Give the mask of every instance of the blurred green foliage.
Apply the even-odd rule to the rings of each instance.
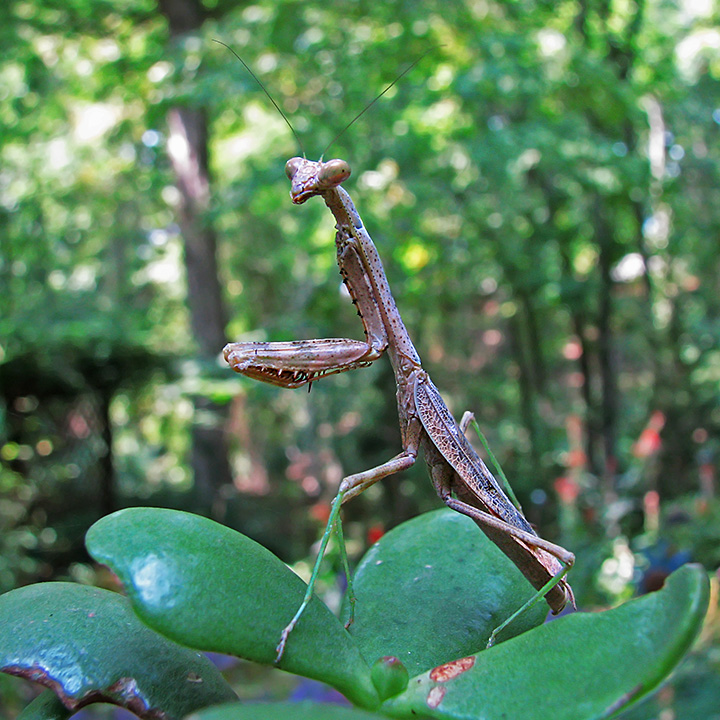
[[[562,0],[454,0],[206,2],[200,28],[170,40],[162,4],[13,1],[0,11],[0,293],[0,589],[50,576],[86,577],[87,568],[80,542],[84,529],[110,505],[153,504],[190,508],[189,428],[214,419],[194,412],[193,397],[204,396],[230,409],[227,427],[234,484],[218,493],[215,515],[302,567],[341,476],[382,462],[399,450],[392,376],[384,360],[367,371],[332,377],[305,393],[262,386],[197,360],[186,304],[186,282],[165,113],[180,105],[206,110],[213,200],[203,220],[218,231],[221,278],[229,311],[228,339],[358,338],[359,324],[338,287],[331,218],[319,200],[298,209],[288,201],[284,162],[300,152],[287,126],[240,64],[211,38],[226,41],[253,68],[294,124],[309,157],[338,156],[350,161],[354,174],[346,184],[380,252],[400,309],[430,373],[456,416],[472,408],[533,523],[579,554],[573,582],[583,607],[623,599],[657,560],[656,545],[717,567],[715,479],[720,428],[720,259],[720,63],[717,7],[709,2]],[[350,550],[358,554],[372,536],[438,502],[420,465],[371,489],[346,508]],[[409,64],[427,51],[423,61],[331,146],[336,134]]]

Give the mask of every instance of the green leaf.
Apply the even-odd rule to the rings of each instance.
[[[357,568],[354,584],[357,599],[354,622],[349,629],[369,663],[382,656],[399,657],[412,677],[439,664],[483,650],[492,631],[536,592],[519,571],[470,519],[446,508],[421,515],[399,526],[381,538],[366,554]],[[506,637],[523,632],[542,623],[547,615],[547,607],[543,600],[517,619],[501,637]],[[346,601],[344,616],[349,612]]]
[[[119,576],[138,615],[154,629],[190,647],[234,655],[265,664],[272,664],[281,633],[301,603],[306,587],[305,583],[267,549],[243,535],[200,516],[164,509],[136,508],[117,512],[100,520],[88,532],[86,541],[89,552],[97,560],[110,566]],[[291,635],[279,668],[329,683],[358,705],[373,707],[380,703],[370,677],[370,670],[350,636],[336,618],[319,599],[314,598]]]
[[[154,632],[140,622],[123,596],[101,589],[68,583],[42,583],[21,588],[0,596],[0,670],[38,682],[54,690],[69,709],[75,709],[92,702],[109,702],[128,708],[141,717],[156,718],[161,711],[171,718],[178,718],[195,710],[236,697],[213,664],[201,654],[179,646]]]
[[[412,680],[406,692],[387,701],[381,708],[394,717],[408,717],[414,714],[435,718],[458,718],[481,717],[485,720],[531,717],[535,720],[593,720],[610,717],[647,694],[662,682],[687,651],[700,628],[708,605],[709,585],[706,573],[701,567],[687,565],[675,572],[661,591],[634,600],[612,610],[599,613],[576,613],[556,620],[476,655],[449,663]]]
[[[65,720],[73,714],[73,711],[66,708],[56,693],[51,690],[45,690],[23,709],[23,711],[18,715],[17,720]]]
[[[310,701],[301,702],[276,702],[245,704],[235,703],[216,706],[191,715],[185,720],[377,720],[383,716],[360,709],[329,704],[323,704]]]

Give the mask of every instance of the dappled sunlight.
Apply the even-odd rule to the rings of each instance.
[[[97,103],[81,107],[76,107],[73,112],[74,118],[74,135],[76,140],[81,143],[92,143],[96,141],[112,129],[122,117],[123,111],[122,106],[103,103]]]
[[[708,65],[715,68],[715,74],[720,66],[720,29],[709,29],[700,30],[690,35],[679,42],[676,48],[676,55],[679,69],[688,80],[697,81]]]
[[[645,266],[645,262],[642,256],[638,253],[630,253],[622,258],[613,269],[611,273],[613,279],[617,282],[631,282],[644,275],[646,270]]]

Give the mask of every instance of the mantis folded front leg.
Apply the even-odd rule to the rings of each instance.
[[[277,649],[276,664],[281,661],[289,636],[310,600],[322,558],[342,504],[386,476],[406,469],[414,463],[421,445],[437,492],[447,506],[470,517],[519,569],[539,593],[525,607],[543,596],[554,613],[559,613],[568,602],[574,602],[572,591],[564,576],[574,562],[573,554],[539,537],[511,501],[464,436],[465,419],[462,428],[455,421],[424,369],[395,303],[378,252],[346,191],[340,185],[351,174],[348,164],[341,160],[315,162],[293,157],[286,165],[293,203],[300,204],[315,195],[321,196],[335,217],[338,267],[363,324],[366,340],[328,339],[273,343],[231,343],[224,350],[224,356],[233,369],[249,377],[285,387],[299,387],[325,376],[366,366],[387,352],[395,374],[402,452],[380,466],[343,478],[335,498],[303,603],[282,633]]]
[[[329,338],[313,340],[282,342],[251,342],[230,344],[225,348],[224,355],[227,362],[237,371],[251,378],[288,388],[298,387],[330,374],[341,372],[368,365],[382,354],[382,349],[374,348],[370,343],[341,338]]]

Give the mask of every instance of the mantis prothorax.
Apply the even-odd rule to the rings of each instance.
[[[350,176],[349,164],[339,159],[315,162],[298,157],[288,160],[285,170],[291,182],[291,199],[300,205],[316,194],[321,196],[336,219],[337,262],[342,277],[363,324],[365,341],[337,338],[280,342],[244,342],[227,344],[223,356],[235,371],[254,379],[289,388],[299,387],[328,375],[369,365],[387,351],[395,374],[402,452],[379,466],[343,478],[331,511],[305,598],[296,615],[282,633],[277,649],[276,663],[281,660],[289,636],[311,598],[315,579],[333,527],[338,519],[341,505],[383,478],[412,466],[422,446],[436,492],[447,506],[473,519],[483,532],[510,558],[539,593],[529,604],[544,596],[553,613],[559,613],[569,601],[574,603],[573,592],[564,576],[574,562],[574,554],[538,536],[520,511],[512,503],[463,434],[471,418],[468,413],[458,425],[423,367],[397,308],[378,253],[349,196],[340,184]]]

